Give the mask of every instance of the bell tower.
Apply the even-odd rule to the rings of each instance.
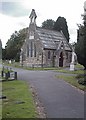
[[[34,32],[36,29],[36,20],[37,16],[34,9],[33,8],[29,17],[30,19],[29,30]]]
[[[34,9],[33,8],[29,17],[30,19],[30,24],[36,24],[36,20],[37,16]]]
[[[29,29],[28,34],[29,32],[28,37],[30,39],[34,39],[34,35],[36,30],[36,20],[37,16],[34,9],[33,8],[29,17],[30,19]]]

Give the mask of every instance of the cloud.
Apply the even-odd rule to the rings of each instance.
[[[29,9],[25,9],[20,2],[0,2],[0,7],[1,5],[0,9],[0,13],[11,16],[15,17],[19,17],[29,15],[27,14],[31,11]]]
[[[0,15],[0,39],[2,40],[2,44],[4,48],[7,42],[9,38],[10,40],[10,36],[16,31],[20,31],[18,30],[28,27],[29,25],[28,20],[29,22],[28,18],[29,20],[28,16],[24,17],[14,17],[8,16],[1,14]]]
[[[82,13],[83,15],[83,9],[84,1],[86,0],[1,0],[0,5],[0,38],[1,38],[3,42],[3,46],[5,46],[5,44],[10,37],[11,34],[14,33],[15,30],[17,30],[17,31],[21,29],[29,26],[29,17],[31,10],[31,9],[35,9],[37,14],[37,25],[40,26],[43,21],[47,19],[52,19],[56,21],[56,19],[60,16],[65,17],[67,22],[68,27],[70,35],[70,42],[72,42],[76,41],[77,37],[77,23],[81,23],[82,20],[81,15]]]

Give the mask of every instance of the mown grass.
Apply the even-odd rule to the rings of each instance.
[[[86,91],[86,86],[84,85],[79,84],[77,78],[76,80],[76,76],[70,76],[62,75],[58,75],[60,76],[55,76],[58,78],[63,80],[76,87],[84,91],[85,89]]]
[[[57,69],[57,72],[67,73],[72,74],[84,74],[85,70],[84,72],[84,67],[82,65],[78,64],[75,65],[75,70],[74,71],[70,71],[70,67],[69,70],[63,69],[64,68]],[[77,68],[78,68],[78,69],[77,70]]]
[[[57,72],[67,73],[72,74],[84,74],[84,70],[76,70],[72,71],[63,69],[59,69],[61,70],[57,70]]]
[[[12,64],[4,63],[4,65],[11,66],[18,68],[20,68],[28,70],[57,70],[62,68],[52,67],[30,67],[20,66],[20,63],[16,62]]]
[[[2,104],[2,117],[5,118],[35,118],[37,117],[36,106],[35,106],[31,91],[28,89],[31,89],[27,87],[29,87],[26,82],[17,80],[13,80],[15,81],[3,82],[3,86],[2,84],[3,87],[2,92],[3,90],[2,94],[6,96],[6,99],[3,99]],[[23,102],[22,104],[20,103]],[[21,104],[18,104],[19,103]]]
[[[84,66],[79,64],[76,64],[75,67],[78,68],[84,69]]]

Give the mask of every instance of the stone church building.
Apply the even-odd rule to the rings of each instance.
[[[20,58],[20,64],[24,66],[31,67],[62,67],[69,66],[71,61],[71,54],[72,50],[71,46],[66,39],[62,32],[58,32],[58,31],[44,29],[40,27],[37,27],[36,22],[37,15],[36,14],[34,9],[32,9],[31,13],[29,18],[30,18],[29,30],[28,31],[27,36],[23,45],[21,49]]]

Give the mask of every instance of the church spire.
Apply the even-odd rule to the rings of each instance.
[[[29,17],[30,19],[30,24],[31,24],[35,23],[36,25],[36,18],[37,16],[34,9],[33,8]]]

